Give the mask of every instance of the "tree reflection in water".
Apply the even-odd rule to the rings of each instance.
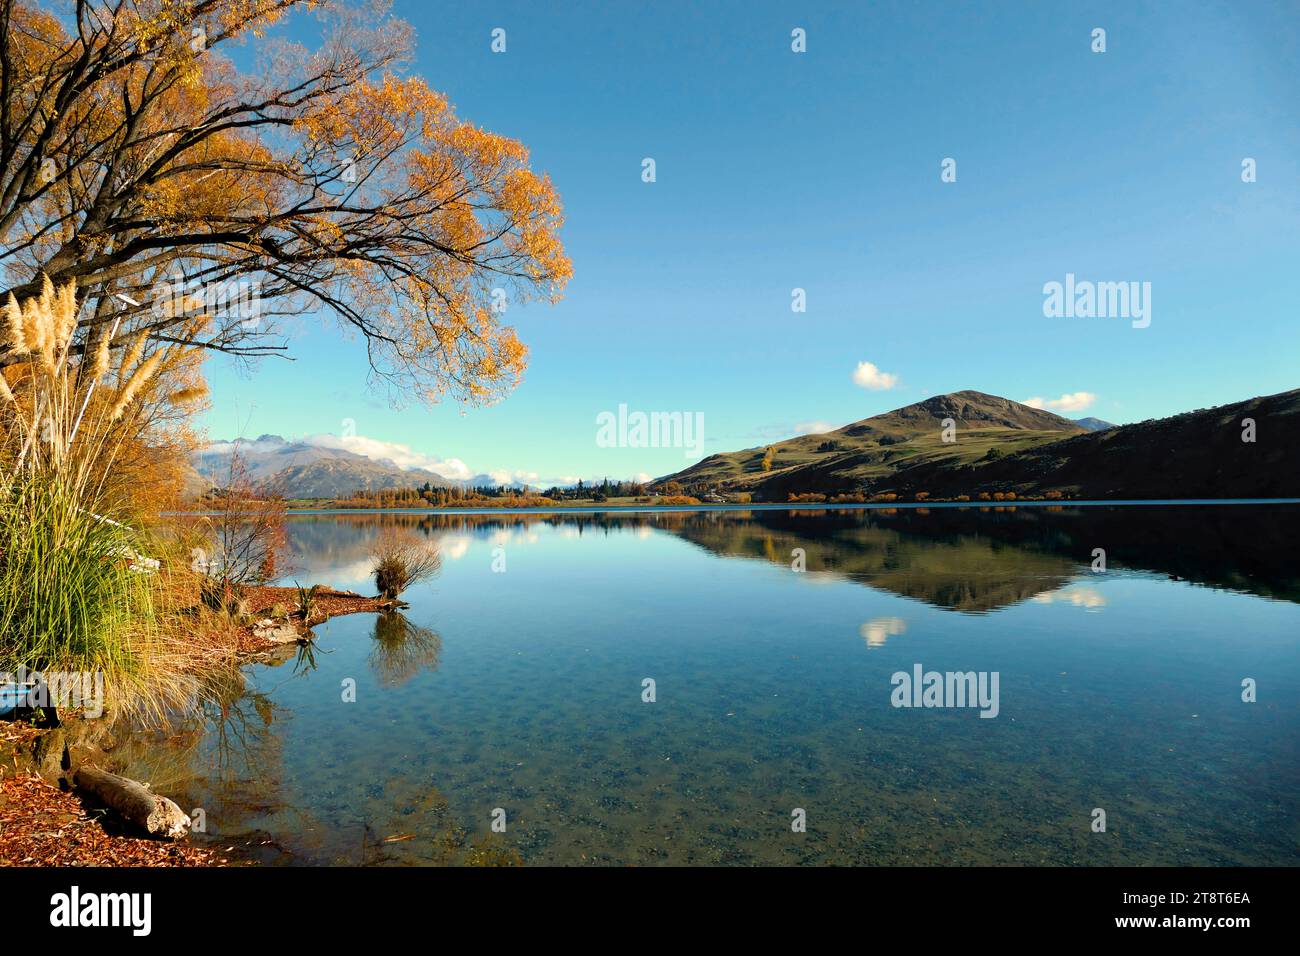
[[[389,611],[378,614],[372,636],[375,643],[368,658],[369,667],[382,684],[392,687],[400,686],[423,670],[433,671],[438,667],[442,646],[441,637],[432,630],[415,624],[399,612]]]

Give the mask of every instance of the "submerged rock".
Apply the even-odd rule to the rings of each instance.
[[[304,633],[292,624],[276,624],[272,622],[260,622],[253,628],[253,633],[256,638],[278,644],[296,643],[304,639]]]

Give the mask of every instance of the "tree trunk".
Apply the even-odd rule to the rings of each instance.
[[[144,784],[94,768],[79,768],[73,776],[74,786],[92,796],[119,814],[123,819],[152,836],[179,837],[185,835],[190,825],[190,819],[172,800],[154,793]]]

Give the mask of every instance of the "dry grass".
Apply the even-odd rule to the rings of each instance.
[[[385,528],[371,547],[370,554],[374,563],[372,571],[380,597],[393,601],[411,585],[433,577],[440,571],[441,559],[436,544],[412,531],[395,528]]]

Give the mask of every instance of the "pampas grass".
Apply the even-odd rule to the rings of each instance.
[[[140,334],[127,346],[116,338],[117,324],[75,348],[79,308],[73,282],[56,289],[46,276],[40,295],[22,302],[10,297],[3,307],[0,344],[10,364],[0,371],[0,671],[24,666],[30,669],[102,672],[114,708],[157,714],[189,692],[178,662],[185,656],[162,622],[168,618],[166,572],[147,574],[132,562],[135,555],[155,553],[159,543],[132,527],[132,517],[107,488],[126,435],[123,421],[131,407],[149,395],[165,353],[160,349],[146,356],[147,340]]]

